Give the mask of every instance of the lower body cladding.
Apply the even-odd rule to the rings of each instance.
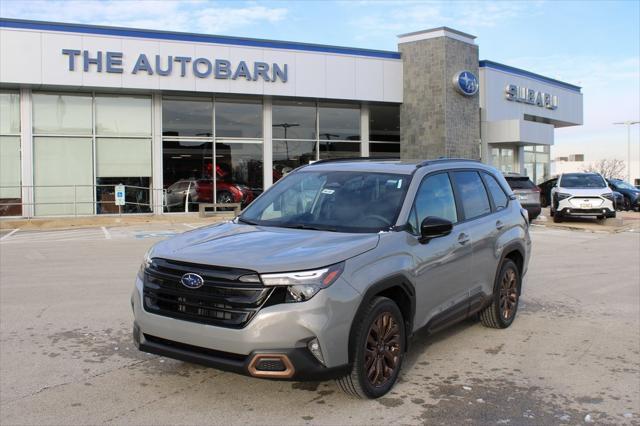
[[[244,328],[228,328],[187,321],[150,313],[144,310],[142,302],[142,282],[137,277],[132,299],[134,315],[133,338],[137,347],[142,351],[260,378],[302,381],[316,381],[332,379],[349,373],[348,349],[350,328],[362,296],[347,283],[340,279],[304,303],[285,303],[262,308]]]

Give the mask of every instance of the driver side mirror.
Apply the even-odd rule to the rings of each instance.
[[[446,219],[438,217],[429,216],[422,221],[420,229],[421,235],[419,242],[425,244],[431,239],[445,236],[451,233],[453,227],[453,223]]]

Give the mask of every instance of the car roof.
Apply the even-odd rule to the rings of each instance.
[[[321,160],[301,167],[307,170],[344,171],[373,172],[379,172],[410,175],[414,173],[417,169],[426,168],[433,166],[441,166],[437,168],[449,168],[472,165],[478,168],[489,169],[489,167],[475,160],[447,158],[441,158],[429,160],[418,159],[414,160],[384,159],[379,159],[368,157],[361,158],[350,158],[326,160]]]

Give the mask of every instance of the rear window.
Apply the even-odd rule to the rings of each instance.
[[[533,182],[527,177],[513,177],[505,176],[505,178],[512,190],[533,189],[535,186]]]

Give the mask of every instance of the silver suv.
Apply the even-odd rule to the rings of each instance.
[[[475,161],[445,159],[419,162],[353,159],[321,161],[295,170],[263,194],[233,221],[195,230],[155,244],[144,257],[131,299],[134,313],[133,339],[140,350],[262,378],[301,380],[335,379],[345,392],[360,397],[377,398],[388,392],[397,378],[411,337],[419,328],[432,332],[475,314],[486,327],[507,328],[514,320],[531,250],[527,216],[499,171]]]

